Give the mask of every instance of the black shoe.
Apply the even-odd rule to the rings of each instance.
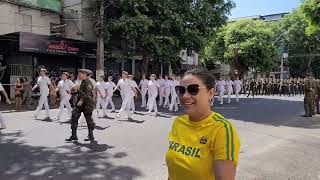
[[[64,140],[68,142],[74,141],[78,141],[78,137],[77,136],[73,136],[73,135],[69,138]]]
[[[86,141],[94,141],[93,130],[89,130],[88,135],[89,136],[85,139],[83,140]]]
[[[78,139],[77,135],[76,130],[72,130],[72,136],[71,134],[70,138],[64,140],[68,142],[74,141],[77,141]]]
[[[89,137],[88,135],[88,137],[83,140],[85,141],[94,141],[94,137]]]
[[[312,117],[312,115],[307,116],[310,117]]]

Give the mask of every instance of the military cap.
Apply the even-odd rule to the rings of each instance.
[[[69,77],[70,77],[70,74],[68,72],[64,72],[61,74],[64,74]]]
[[[41,68],[40,71],[45,71],[43,72],[47,73],[47,69],[43,68]]]
[[[91,71],[87,69],[81,69],[77,72],[82,73],[83,73],[87,75],[88,76],[92,74],[92,71]]]

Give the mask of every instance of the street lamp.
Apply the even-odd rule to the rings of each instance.
[[[281,63],[281,74],[280,78],[281,80],[281,84],[283,83],[283,79],[284,63],[284,59],[288,58],[288,53],[284,53],[284,51],[282,47],[282,51],[281,54],[282,52]],[[275,46],[275,43],[279,40],[281,40],[279,39],[289,31],[285,31],[279,35],[275,40],[276,41],[273,41],[272,45]]]

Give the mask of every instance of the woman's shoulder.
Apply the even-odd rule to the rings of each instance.
[[[233,127],[233,126],[230,120],[227,119],[222,115],[218,113],[214,112],[212,114],[212,119],[214,120],[214,124],[217,126],[221,127],[225,126],[229,126]]]

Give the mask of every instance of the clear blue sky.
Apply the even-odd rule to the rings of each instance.
[[[294,8],[298,7],[301,2],[301,0],[232,0],[236,3],[236,8],[232,9],[230,18],[235,18],[247,16],[258,15],[265,15],[278,13],[287,12],[291,12]]]

